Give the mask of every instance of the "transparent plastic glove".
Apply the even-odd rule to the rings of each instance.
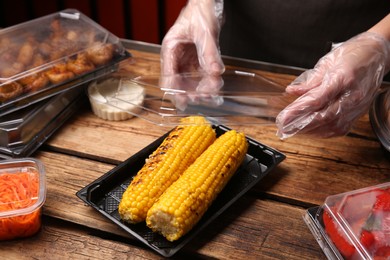
[[[164,38],[162,43],[161,54],[161,74],[166,75],[194,71],[202,71],[211,75],[221,75],[224,71],[224,65],[220,55],[219,44],[219,35],[221,28],[223,12],[223,0],[189,0],[187,5],[182,10],[174,25],[170,29]]]
[[[223,97],[219,96],[219,91],[223,86],[224,82],[220,75],[215,76],[204,73],[195,75],[184,73],[182,74],[178,74],[161,76],[160,79],[159,87],[169,93],[165,98],[169,98],[176,108],[182,111],[186,110],[188,104],[197,104],[202,102],[206,102],[209,104],[220,105],[223,101]]]
[[[302,95],[280,112],[276,119],[278,130],[277,134],[280,138],[284,139],[294,135],[299,132],[320,137],[340,136],[348,133],[354,121],[368,111],[370,105],[382,82],[385,71],[387,71],[390,52],[390,43],[376,33],[364,32],[339,45],[318,61],[314,68],[303,73],[286,88],[286,92],[291,94]]]

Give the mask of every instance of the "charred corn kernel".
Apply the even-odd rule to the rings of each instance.
[[[244,159],[248,148],[248,144],[243,133],[239,133],[234,130],[231,130],[220,136],[182,175],[179,179],[170,186],[149,210],[146,219],[147,226],[166,237],[170,242],[178,239],[189,231],[198,222],[214,200],[236,171]]]
[[[133,179],[123,194],[118,208],[120,216],[124,221],[131,223],[137,223],[145,220],[147,212],[152,205],[156,200],[195,160],[210,145],[216,140],[216,134],[212,127],[204,117],[196,116],[193,116],[184,118],[181,125],[172,130],[159,147],[149,156],[144,165]]]

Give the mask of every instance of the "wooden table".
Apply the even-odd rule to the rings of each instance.
[[[308,207],[322,204],[327,196],[390,181],[390,162],[385,156],[371,128],[368,115],[358,121],[353,130],[347,136],[322,140],[299,135],[281,142],[276,136],[276,127],[272,125],[252,127],[236,127],[251,137],[284,153],[288,157],[270,173],[204,230],[193,240],[173,257],[179,259],[191,257],[210,259],[326,259],[319,246],[304,222],[302,217]],[[43,208],[43,228],[38,234],[30,238],[0,243],[0,258],[5,259],[157,259],[162,257],[128,234],[76,197],[75,193],[165,133],[170,127],[157,126],[139,118],[118,122],[105,121],[96,117],[91,111],[87,99],[82,109],[64,124],[33,156],[43,161],[47,172],[47,198]],[[141,74],[159,71],[158,46],[129,41],[123,41],[134,57],[134,72]],[[226,64],[242,66],[268,77],[281,84],[286,85],[300,73],[298,69],[233,59],[226,57]]]

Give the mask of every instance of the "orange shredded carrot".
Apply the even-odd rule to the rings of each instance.
[[[39,185],[38,174],[35,172],[20,172],[18,173],[5,173],[0,175],[0,213],[26,208],[33,205],[37,202],[39,191]],[[37,207],[37,209],[26,214],[0,218],[0,240],[7,240],[17,238],[30,236],[36,233],[41,228],[41,219],[40,217],[41,209]]]

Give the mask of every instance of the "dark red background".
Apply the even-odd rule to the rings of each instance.
[[[4,28],[13,25],[69,8],[77,9],[91,18],[117,36],[123,38],[153,43],[160,43],[166,32],[175,21],[181,9],[187,1],[185,0],[12,0],[10,1],[0,1],[0,27]]]

